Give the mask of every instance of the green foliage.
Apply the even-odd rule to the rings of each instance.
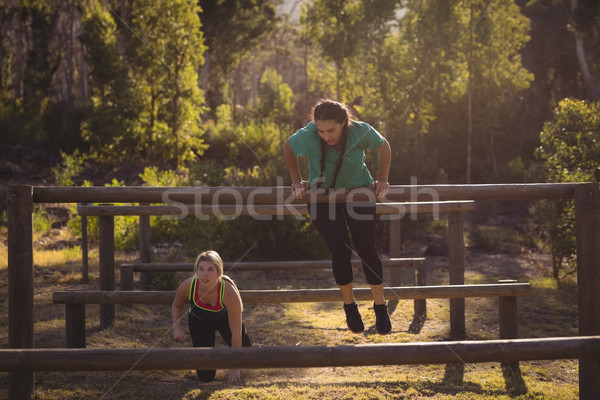
[[[189,167],[190,183],[196,186],[204,186],[211,187],[220,186],[224,180],[224,170],[218,166],[214,160],[211,161],[191,164]]]
[[[71,178],[75,177],[83,171],[83,164],[85,160],[85,156],[80,154],[78,149],[76,149],[71,156],[61,150],[60,153],[63,161],[58,165],[52,168],[52,172],[54,173],[56,184],[60,186],[73,186],[74,184]]]
[[[485,252],[520,253],[523,247],[532,247],[534,244],[528,235],[523,235],[513,228],[498,226],[487,226],[479,225],[468,231],[468,236],[469,246]]]
[[[225,98],[229,97],[228,88],[228,81],[232,78],[230,72],[241,65],[244,56],[257,48],[275,28],[278,18],[276,14],[275,4],[270,0],[247,0],[243,1],[231,0],[201,0],[197,2],[201,10],[200,15],[206,44],[208,48],[205,54],[207,61],[203,68],[207,78],[203,81],[203,89],[207,96],[207,101],[210,107],[214,108],[223,103]]]
[[[391,143],[393,165],[390,174],[392,182],[407,182],[412,175],[431,182],[442,182],[447,175],[459,181],[465,176],[468,125],[467,104],[469,89],[472,97],[473,169],[477,174],[476,179],[490,182],[498,179],[500,166],[518,156],[518,148],[513,144],[521,139],[510,124],[516,114],[521,111],[519,95],[526,88],[534,77],[523,67],[519,53],[529,39],[529,22],[512,1],[505,0],[493,3],[478,0],[469,3],[440,1],[409,1],[404,3],[403,13],[397,21],[399,27],[373,48],[367,59],[358,57],[345,65],[353,66],[353,76],[361,83],[362,90],[358,109],[363,115],[363,119],[376,125]],[[355,83],[343,80],[343,87],[350,86],[357,87]]]
[[[537,150],[536,154],[543,166],[547,181],[553,182],[600,182],[600,168],[598,162],[600,158],[600,102],[592,103],[571,99],[565,99],[560,102],[555,110],[553,119],[544,124],[544,128],[540,135],[541,146]],[[542,232],[542,237],[552,252],[553,260],[553,275],[557,280],[561,274],[572,274],[576,268],[575,245],[574,206],[573,201],[561,201],[551,202],[545,201],[535,207],[534,214]]]
[[[500,169],[498,176],[498,181],[501,182],[512,183],[527,182],[531,182],[535,180],[534,177],[535,171],[530,170],[530,169],[525,163],[522,158],[518,156],[506,163],[504,167]]]
[[[538,227],[541,239],[549,249],[552,255],[552,266],[551,275],[557,280],[573,274],[576,270],[576,244],[574,210],[574,201],[559,200],[553,201],[544,200],[535,204],[531,207],[534,221]]]
[[[39,233],[46,233],[51,229],[53,221],[49,217],[45,209],[38,206],[37,205],[34,209],[32,220],[33,218],[33,231]]]
[[[229,105],[222,105],[217,108],[217,118],[213,121],[207,121],[206,126],[207,141],[210,146],[210,155],[218,159],[220,164],[245,169],[252,169],[257,164],[264,167],[280,158],[282,143],[289,133],[285,125],[279,125],[269,119],[236,124],[233,119],[232,110]]]
[[[330,74],[323,74],[328,70],[320,67],[319,60],[311,61],[312,65],[308,67],[309,80],[321,83],[329,82],[327,86],[319,85],[319,89],[330,96],[334,96],[341,101],[352,103],[361,96],[360,89],[364,90],[366,76],[364,72],[366,61],[370,55],[375,56],[375,51],[390,29],[388,22],[393,18],[395,10],[399,2],[395,0],[383,0],[375,2],[364,0],[342,1],[319,0],[304,8],[301,16],[302,34],[312,44],[323,59],[332,63],[335,70],[329,69]]]
[[[292,89],[287,84],[283,82],[282,77],[278,74],[276,70],[270,68],[265,70],[260,80],[258,103],[255,111],[256,117],[262,120],[268,119],[279,125],[289,125],[293,114],[294,105]]]
[[[152,272],[150,276],[150,280],[148,284],[148,289],[151,290],[161,291],[170,290],[176,290],[179,284],[179,280],[175,272],[166,272]]]
[[[27,142],[25,141],[36,142],[43,138],[41,117],[37,115],[32,115],[32,112],[24,107],[22,99],[15,99],[10,97],[7,92],[0,89],[0,131],[4,133],[0,137],[0,144],[5,145],[12,145]]]
[[[184,0],[170,0],[168,4],[142,0],[132,1],[131,7],[137,12],[130,14],[131,19],[125,24],[119,24],[100,2],[90,2],[83,19],[84,32],[83,41],[90,50],[87,54],[88,61],[92,69],[92,105],[89,116],[82,126],[84,140],[89,142],[91,150],[103,159],[117,162],[129,159],[146,159],[149,163],[168,164],[176,168],[204,151],[205,147],[201,138],[202,132],[199,116],[202,111],[203,96],[198,86],[197,71],[203,61],[201,56],[204,48],[197,5]],[[143,32],[143,38],[130,32]]]
[[[553,182],[565,182],[569,181],[582,182],[589,181],[600,182],[600,139],[600,102],[590,103],[573,99],[565,99],[560,102],[555,110],[553,119],[545,123],[543,130],[540,134],[541,145],[537,150],[536,154],[546,167],[547,177]]]
[[[169,170],[160,171],[158,167],[155,166],[151,167],[146,167],[140,177],[146,186],[161,186],[166,187],[183,186],[187,184],[187,173],[183,170],[179,171]]]

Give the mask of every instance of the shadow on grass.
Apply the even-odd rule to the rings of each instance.
[[[522,377],[520,367],[518,362],[507,362],[505,363],[501,363],[501,367],[506,387],[507,394],[512,397],[523,395],[527,393],[528,389],[525,382]],[[445,365],[445,371],[443,380],[443,384],[452,387],[459,387],[465,385],[464,380],[465,364],[461,363],[451,363]]]
[[[506,363],[501,363],[501,366],[507,389],[509,395],[514,396],[522,395],[527,393],[528,389],[524,380],[523,380],[519,364],[518,362],[508,362]]]
[[[209,399],[214,393],[229,390],[239,391],[239,393],[231,393],[232,396],[243,397],[246,389],[255,397],[262,390],[279,393],[284,393],[290,398],[305,398],[310,395],[311,391],[316,395],[332,396],[329,398],[352,398],[348,396],[360,397],[366,394],[374,395],[373,390],[394,398],[404,398],[405,393],[410,392],[413,397],[415,392],[431,398],[437,394],[444,395],[468,395],[469,393],[487,398],[493,398],[508,394],[501,390],[485,390],[478,384],[471,382],[452,383],[444,381],[398,380],[397,381],[375,382],[349,382],[314,384],[316,383],[302,384],[291,382],[265,383],[257,385],[250,385],[230,386],[223,384],[217,384],[210,387],[206,387],[195,397],[190,397],[191,392],[187,394],[187,399]]]
[[[413,313],[413,319],[408,327],[407,332],[413,334],[419,334],[423,327],[427,316],[418,315]],[[389,300],[388,303],[388,311],[391,316],[396,310],[399,304],[399,300]]]
[[[286,378],[285,370],[266,370],[262,369],[247,371],[243,384],[226,384],[222,372],[218,372],[217,380],[210,383],[200,383],[192,370],[184,374],[153,371],[107,372],[86,373],[82,372],[37,372],[35,377],[36,381],[37,398],[42,399],[68,398],[89,399],[160,399],[164,398],[179,399],[208,399],[220,392],[226,398],[268,398],[269,394],[278,393],[277,398],[305,398],[313,392],[316,397],[331,398],[353,398],[368,394],[372,396],[374,391],[401,399],[406,392],[419,393],[428,397],[438,395],[475,395],[487,398],[494,398],[507,395],[513,397],[527,393],[527,389],[523,381],[519,391],[507,386],[506,390],[495,390],[485,389],[479,384],[463,380],[464,364],[447,364],[444,380],[403,380],[360,382],[309,383],[290,376]],[[255,377],[273,374],[275,382],[252,383]],[[0,398],[7,394],[6,385],[1,385]],[[0,374],[0,384],[7,382],[7,374]],[[514,373],[514,368],[509,366],[510,373]]]

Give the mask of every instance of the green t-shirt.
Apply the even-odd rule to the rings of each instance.
[[[349,128],[345,155],[336,182],[334,189],[346,188],[347,189],[371,185],[374,181],[365,163],[365,148],[376,149],[383,145],[384,140],[380,133],[367,123],[353,120]],[[309,160],[309,175],[308,184],[311,185],[321,174],[321,145],[315,122],[311,122],[291,136],[289,140],[290,148],[297,157],[307,155]],[[325,168],[323,175],[325,179],[323,186],[328,188],[332,181],[336,162],[341,152],[326,144],[327,150]]]

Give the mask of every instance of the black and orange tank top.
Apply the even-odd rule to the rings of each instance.
[[[202,310],[214,312],[219,312],[225,308],[223,304],[223,299],[225,288],[225,283],[223,277],[218,283],[218,290],[219,296],[218,296],[216,304],[211,306],[203,303],[200,299],[197,282],[198,278],[196,275],[192,281],[189,294],[190,312],[195,308]]]

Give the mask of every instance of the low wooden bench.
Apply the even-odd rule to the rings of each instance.
[[[231,272],[254,271],[273,271],[277,270],[286,271],[297,271],[331,269],[331,260],[312,260],[310,261],[269,261],[247,262],[224,262],[224,271],[226,274]],[[133,272],[193,272],[194,263],[127,263],[120,266],[120,287],[122,291],[133,290]],[[425,275],[424,264],[425,258],[418,257],[414,258],[399,258],[381,259],[384,268],[414,268],[415,274],[415,278],[414,282],[415,286],[424,286],[426,281]],[[355,269],[361,266],[361,261],[357,259],[352,260],[352,265]],[[397,286],[395,282],[390,282],[391,286]]]
[[[531,291],[530,283],[514,283],[465,285],[422,286],[402,287],[388,287],[384,288],[386,299],[392,300],[411,299],[499,297],[500,328],[501,332],[516,332],[517,320],[517,296],[530,295]],[[85,309],[87,304],[171,304],[175,295],[175,291],[59,291],[53,293],[53,304],[65,304],[66,347],[71,348],[77,347],[83,349],[86,345],[85,322]],[[244,304],[310,302],[328,302],[341,301],[341,295],[338,288],[326,289],[264,290],[240,290]],[[371,290],[367,288],[356,288],[353,293],[358,301],[367,301],[372,300]]]
[[[308,270],[331,269],[331,260],[312,260],[310,261],[286,261],[252,262],[224,262],[224,273],[248,271],[303,271]],[[120,289],[124,291],[133,290],[134,282],[133,278],[134,272],[193,272],[194,263],[130,263],[120,265]],[[392,259],[381,259],[384,269],[413,268],[413,281],[415,286],[426,286],[426,274],[424,264],[425,258],[390,258]],[[422,299],[414,299],[414,314],[423,318],[426,318],[426,302]],[[400,286],[400,275],[396,273],[391,273],[390,286],[395,287]],[[361,265],[361,260],[352,260],[352,266],[358,269]]]

